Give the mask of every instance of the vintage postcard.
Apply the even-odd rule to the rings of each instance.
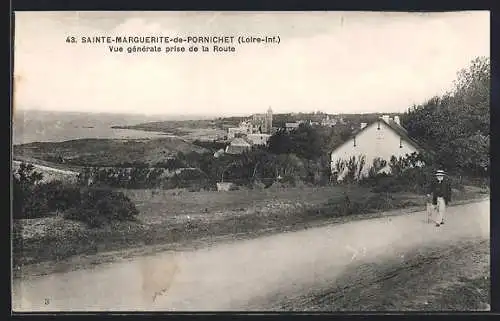
[[[327,311],[490,311],[490,53],[490,13],[486,11],[425,13],[353,12],[38,12],[15,11],[14,30],[12,193],[12,308],[14,312],[53,311]]]

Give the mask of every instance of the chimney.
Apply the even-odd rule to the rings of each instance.
[[[381,118],[387,123],[389,123],[390,119],[389,115],[383,115]]]
[[[367,123],[366,122],[362,122],[360,126],[360,129],[364,129],[367,125]]]
[[[395,116],[394,118],[394,122],[399,126],[401,126],[400,121],[400,120],[399,116]]]

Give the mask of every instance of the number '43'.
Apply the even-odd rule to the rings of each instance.
[[[69,43],[76,43],[76,39],[77,38],[68,36],[66,39],[66,42]]]

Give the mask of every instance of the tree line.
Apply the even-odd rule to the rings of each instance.
[[[490,171],[490,82],[490,59],[486,57],[478,57],[471,62],[470,66],[459,71],[453,89],[444,95],[433,97],[423,104],[412,106],[402,117],[402,122],[410,136],[432,148],[435,157],[434,162],[454,174],[476,177],[489,177]]]

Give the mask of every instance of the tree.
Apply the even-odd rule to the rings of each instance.
[[[30,216],[31,213],[26,212],[31,212],[32,206],[29,205],[34,202],[33,194],[36,185],[43,180],[43,173],[37,172],[32,164],[21,163],[17,171],[17,175],[13,175],[13,210],[14,218],[25,218],[26,216]]]
[[[290,133],[287,133],[285,129],[280,129],[274,134],[269,138],[268,147],[269,145],[269,151],[276,154],[280,154],[291,153],[293,150],[293,145],[292,140],[289,134]]]
[[[297,129],[293,131],[291,136],[293,147],[293,153],[301,157],[308,159],[317,159],[322,156],[323,152],[322,146],[323,141],[317,130],[308,124],[301,124]]]
[[[19,183],[24,187],[31,188],[36,184],[43,180],[43,174],[39,172],[35,171],[34,165],[31,164],[21,163],[18,170],[17,171]]]
[[[300,157],[308,159],[319,159],[323,154],[324,138],[319,134],[318,130],[307,124],[301,124],[298,128],[288,132],[282,129],[270,137],[269,144],[269,151],[276,154],[295,154]]]
[[[489,133],[490,123],[489,100],[490,76],[490,59],[485,57],[478,57],[472,61],[468,67],[459,71],[452,91],[441,97],[435,97],[419,106],[413,106],[402,116],[402,121],[410,136],[431,147],[435,152],[435,162],[451,171],[471,175],[486,175],[489,171]]]

